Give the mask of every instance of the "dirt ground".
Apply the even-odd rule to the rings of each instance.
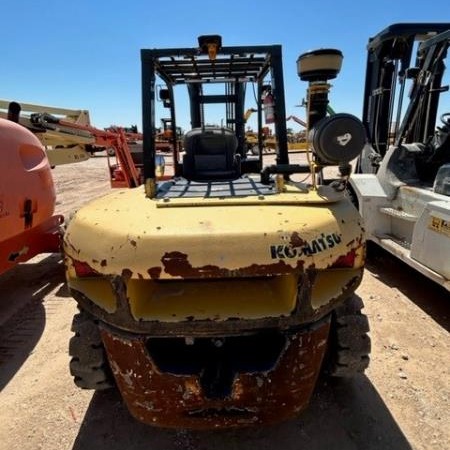
[[[446,450],[450,448],[450,294],[385,253],[371,252],[363,281],[357,292],[365,301],[365,311],[370,319],[372,347],[371,364],[365,374],[351,380],[330,381],[320,380],[308,410],[296,419],[272,427],[214,432],[176,431],[152,428],[137,422],[129,415],[116,391],[90,392],[75,388],[69,373],[68,345],[71,321],[77,307],[65,288],[62,263],[59,255],[42,255],[0,276],[0,448],[6,450],[71,450],[204,449],[342,449],[427,449]],[[87,201],[109,191],[106,158],[97,156],[84,163],[58,167],[53,172],[58,194],[57,212],[66,215]]]

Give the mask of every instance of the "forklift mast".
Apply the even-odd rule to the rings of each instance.
[[[370,143],[375,151],[381,158],[385,155],[390,143],[426,142],[434,133],[440,94],[449,88],[441,85],[443,72],[445,68],[443,60],[446,56],[449,40],[450,23],[400,23],[389,26],[369,40],[368,48],[363,109],[363,124],[365,125]],[[412,84],[408,108],[402,117],[402,106],[406,82],[409,78]]]

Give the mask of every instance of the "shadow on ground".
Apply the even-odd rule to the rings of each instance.
[[[89,447],[104,450],[126,449],[130,450],[148,449],[157,450],[201,450],[205,449],[224,450],[237,449],[241,450],[298,449],[318,450],[383,449],[408,450],[412,448],[401,431],[381,398],[367,377],[362,375],[351,380],[319,381],[315,394],[308,409],[297,419],[273,426],[235,430],[215,431],[203,431],[171,430],[154,428],[140,423],[132,418],[122,403],[116,390],[96,392],[92,399],[72,450],[84,450]]]
[[[450,293],[444,288],[426,277],[386,251],[372,243],[368,247],[368,258],[366,266],[370,271],[385,284],[400,291],[441,326],[450,332],[450,315],[449,311],[450,303]]]
[[[4,388],[26,360],[38,342],[43,332],[46,322],[45,311],[43,303],[44,297],[59,286],[58,295],[64,296],[64,273],[60,255],[52,254],[40,259],[36,262],[31,261],[17,266],[0,276],[0,391]]]

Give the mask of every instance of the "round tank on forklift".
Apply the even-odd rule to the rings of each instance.
[[[304,53],[297,58],[297,72],[302,81],[306,81],[310,82],[315,81],[323,81],[332,79],[336,77],[340,71],[342,65],[343,55],[341,51],[336,49],[320,49]]]

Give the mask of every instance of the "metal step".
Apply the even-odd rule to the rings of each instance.
[[[381,235],[373,236],[375,242],[390,253],[399,258],[404,262],[427,277],[438,283],[448,290],[450,291],[450,280],[446,279],[440,274],[431,269],[415,259],[411,258],[410,249],[411,245],[405,241],[401,241],[393,236],[385,234]]]
[[[396,248],[400,248],[410,251],[411,247],[411,243],[403,239],[401,239],[389,234],[377,234],[376,236],[380,241],[380,242],[384,243],[384,246],[388,246],[388,245]]]
[[[382,207],[378,210],[382,213],[396,218],[401,219],[406,221],[415,222],[418,220],[418,217],[400,210],[395,209],[390,207]]]

